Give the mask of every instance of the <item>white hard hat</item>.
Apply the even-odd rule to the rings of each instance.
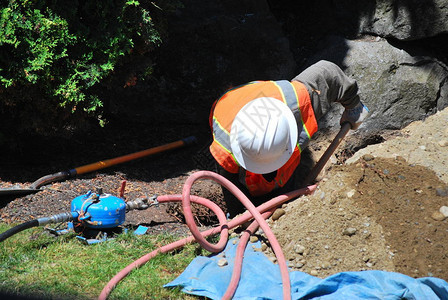
[[[291,156],[296,146],[298,134],[297,124],[294,115],[287,105],[277,99],[269,97],[262,97],[251,101],[244,106],[237,114],[232,124],[230,133],[231,149],[238,164],[245,169],[251,172],[259,174],[265,174],[277,170],[285,164]]]

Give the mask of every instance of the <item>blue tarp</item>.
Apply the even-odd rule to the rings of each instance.
[[[372,271],[346,272],[338,273],[323,279],[298,271],[290,272],[292,299],[423,299],[427,300],[436,299],[448,299],[448,283],[442,279],[431,277],[420,278],[416,279],[399,273],[371,270]],[[222,253],[208,257],[199,256],[195,258],[180,276],[173,281],[165,285],[165,287],[181,287],[183,292],[212,299],[221,299],[225,292],[230,281],[237,245],[230,240]],[[259,242],[246,247],[240,283],[233,299],[276,299],[282,299],[283,292],[280,271],[279,267],[268,259],[264,254],[253,250],[252,245],[259,248]],[[225,256],[229,264],[220,268],[216,262]]]

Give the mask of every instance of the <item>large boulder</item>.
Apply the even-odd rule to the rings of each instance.
[[[376,35],[383,37],[393,38],[400,40],[413,40],[431,37],[448,32],[448,6],[445,0],[414,0],[402,1],[384,0],[382,1],[356,0],[350,1],[329,1],[334,5],[335,13],[344,19],[357,20],[358,32]]]
[[[390,44],[385,39],[377,38],[369,38],[358,40],[349,40],[334,36],[329,38],[321,45],[323,49],[310,60],[309,64],[322,59],[333,61],[344,69],[345,73],[357,80],[360,90],[362,100],[371,109],[371,115],[360,128],[374,132],[386,129],[400,129],[415,120],[420,120],[448,106],[448,67],[441,62],[429,56],[414,56],[409,53]],[[340,108],[336,107],[336,111],[329,115],[325,121],[326,126],[334,126],[340,115]]]

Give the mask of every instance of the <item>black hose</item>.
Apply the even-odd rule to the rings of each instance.
[[[30,228],[39,226],[39,222],[38,219],[36,219],[18,225],[0,234],[0,242],[1,242],[15,234]]]

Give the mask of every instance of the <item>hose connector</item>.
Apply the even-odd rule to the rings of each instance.
[[[148,208],[151,206],[157,205],[159,204],[157,200],[158,195],[154,195],[150,197],[149,198],[146,194],[146,197],[142,197],[138,198],[137,199],[132,201],[128,201],[126,204],[126,211],[135,210],[133,209],[143,210]]]
[[[63,222],[70,221],[78,217],[78,213],[72,213],[67,212],[55,215],[32,220],[18,225],[0,234],[0,242],[1,242],[10,237],[24,230],[34,227],[36,227],[52,223],[58,223]]]
[[[39,226],[41,226],[53,223],[59,223],[71,221],[77,218],[78,217],[78,213],[76,212],[64,212],[66,213],[62,213],[54,215],[49,217],[45,217],[37,219]]]

